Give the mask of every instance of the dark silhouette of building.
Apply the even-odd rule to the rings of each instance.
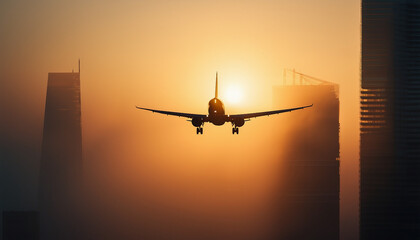
[[[82,152],[81,119],[80,76],[80,61],[79,63],[79,72],[65,73],[49,73],[44,122],[40,176],[40,186],[39,199],[41,218],[41,239],[74,239],[77,232],[76,214],[78,194],[82,177]]]
[[[420,104],[420,2],[416,0],[390,0],[384,1],[362,0],[362,33],[361,110],[360,169],[360,239],[420,239]]]
[[[279,147],[281,154],[281,165],[278,174],[279,189],[275,204],[274,239],[305,240],[339,240],[339,108],[338,85],[324,81],[294,71],[290,71],[293,77],[293,84],[286,85],[286,77],[284,86],[274,87],[274,107],[297,106],[314,103],[312,108],[292,113],[287,118],[284,114],[279,120],[278,129],[282,143]]]
[[[3,211],[2,215],[3,229],[2,240],[39,240],[39,213],[35,211]]]

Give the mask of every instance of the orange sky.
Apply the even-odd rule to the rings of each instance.
[[[215,71],[219,72],[221,99],[225,97],[223,88],[236,84],[243,90],[244,100],[236,104],[225,103],[228,113],[268,110],[272,109],[272,86],[281,84],[283,68],[293,68],[303,73],[340,84],[341,158],[341,220],[343,236],[350,240],[357,235],[358,193],[359,102],[360,16],[360,1],[307,0],[275,1],[128,1],[0,1],[0,52],[1,110],[7,113],[1,122],[12,135],[32,136],[40,144],[48,72],[55,72],[77,70],[77,58],[82,58],[82,100],[83,138],[86,149],[91,149],[106,136],[112,136],[112,145],[118,144],[118,155],[134,161],[139,156],[160,159],[174,154],[181,155],[189,149],[198,149],[203,145],[207,148],[220,149],[228,156],[236,149],[248,148],[257,154],[264,145],[256,140],[269,138],[268,128],[278,116],[267,119],[258,119],[246,124],[238,136],[232,136],[230,126],[217,127],[206,125],[203,136],[195,137],[195,129],[183,119],[136,111],[134,105],[178,111],[205,113],[208,100],[213,97]],[[237,172],[228,171],[230,179],[241,171],[251,172],[257,162],[244,163],[228,162]],[[206,171],[205,163],[187,162],[191,169]],[[171,153],[161,153],[162,146],[168,147]],[[175,162],[155,166],[168,164],[176,168]],[[264,158],[255,153],[255,158]],[[135,167],[135,162],[126,165]],[[199,150],[195,154],[201,156]]]

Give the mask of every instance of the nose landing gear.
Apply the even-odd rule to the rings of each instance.
[[[196,132],[196,134],[203,134],[203,128],[201,127],[197,127]]]

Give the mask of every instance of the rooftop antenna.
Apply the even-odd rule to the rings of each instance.
[[[80,59],[79,57],[78,64],[78,71],[80,75]]]

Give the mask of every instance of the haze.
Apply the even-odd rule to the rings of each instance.
[[[206,216],[213,222],[212,208],[240,208],[246,206],[249,211],[240,226],[260,224],[258,215],[270,187],[270,168],[284,145],[272,141],[271,130],[278,118],[293,118],[292,114],[252,120],[244,125],[239,135],[232,135],[229,125],[218,127],[208,124],[204,126],[204,135],[196,136],[194,127],[184,119],[137,111],[135,105],[166,110],[206,113],[207,101],[214,96],[214,72],[219,71],[220,99],[228,98],[225,88],[236,86],[241,89],[242,101],[225,101],[227,113],[263,111],[272,109],[272,87],[282,83],[282,69],[290,68],[340,85],[341,207],[341,239],[355,239],[358,235],[358,168],[359,122],[360,2],[324,0],[266,1],[7,1],[0,1],[0,101],[1,113],[0,124],[2,159],[2,204],[6,209],[19,205],[35,209],[38,177],[33,170],[39,166],[47,76],[48,72],[66,72],[77,69],[77,59],[81,58],[82,123],[86,173],[104,194],[119,194],[130,207],[140,200],[163,206],[190,204],[191,216]],[[238,205],[238,196],[245,200]]]

